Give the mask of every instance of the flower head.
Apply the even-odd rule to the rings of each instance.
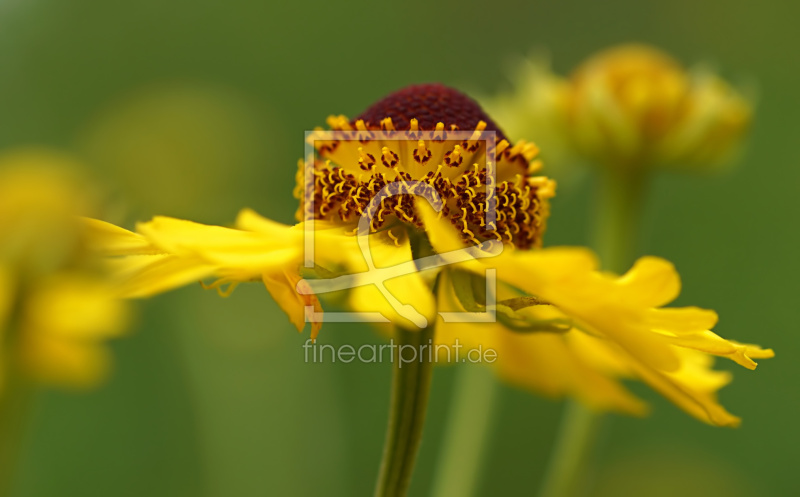
[[[109,366],[109,357],[101,342],[122,332],[127,324],[127,309],[123,302],[114,298],[111,287],[91,259],[79,216],[94,214],[91,196],[77,172],[78,166],[68,159],[52,153],[31,150],[5,154],[0,160],[0,338],[0,380],[14,374],[48,383],[81,386],[92,385],[103,378]]]
[[[377,102],[354,120],[341,116],[329,116],[328,123],[337,134],[327,141],[324,134],[312,135],[311,139],[320,157],[314,161],[312,183],[306,185],[302,161],[296,192],[302,203],[297,220],[325,220],[353,228],[372,200],[389,184],[399,182],[418,182],[430,186],[444,203],[442,213],[459,231],[466,243],[478,243],[491,238],[522,248],[540,247],[549,209],[548,201],[554,194],[554,182],[544,177],[532,175],[541,167],[534,159],[539,151],[534,144],[521,141],[512,146],[498,127],[473,100],[453,89],[437,84],[408,86]],[[422,227],[412,195],[384,199],[370,222],[370,231],[386,230],[394,239],[402,236],[404,227]],[[487,222],[486,211],[496,207],[496,222]]]
[[[711,370],[710,354],[728,357],[748,368],[756,367],[752,359],[771,357],[772,351],[724,340],[709,330],[717,323],[715,312],[696,308],[665,308],[679,293],[680,281],[672,265],[659,258],[642,258],[622,277],[603,273],[594,255],[584,248],[539,249],[554,183],[536,176],[535,146],[524,143],[511,146],[494,123],[468,97],[438,84],[405,88],[374,105],[354,121],[341,116],[328,119],[334,135],[319,130],[311,139],[318,155],[301,162],[297,189],[301,223],[294,227],[279,225],[244,209],[232,229],[161,217],[138,225],[136,234],[95,220],[88,224],[96,247],[108,255],[123,256],[111,261],[122,276],[122,296],[149,296],[206,277],[216,278],[210,287],[261,280],[300,331],[311,320],[313,338],[320,327],[321,306],[309,288],[310,280],[301,279],[305,228],[314,220],[314,268],[307,268],[319,280],[334,280],[340,275],[352,276],[347,306],[356,311],[378,311],[398,326],[409,327],[398,307],[411,306],[429,323],[436,322],[437,344],[448,345],[455,341],[498,348],[497,371],[506,380],[552,395],[573,395],[598,408],[642,414],[645,405],[623,387],[623,378],[641,378],[700,420],[719,425],[734,425],[739,421],[717,403],[714,392],[728,381],[727,375]],[[495,322],[452,323],[439,316],[438,311],[495,312]],[[391,198],[378,195],[388,185],[412,184],[417,185]],[[443,200],[438,210],[413,188],[432,190]],[[482,253],[485,240],[507,248],[499,255]],[[405,268],[378,282],[370,276],[386,268]],[[486,269],[497,272],[497,291],[486,288]],[[359,242],[366,238],[373,261],[365,261]],[[421,245],[436,263],[425,265],[419,257]],[[473,258],[455,258],[466,247],[477,250]],[[488,143],[480,138],[487,130],[497,133]],[[488,221],[493,201],[497,209],[496,222]],[[367,217],[368,229],[359,229],[358,220]],[[460,128],[468,131],[467,137],[454,138]]]

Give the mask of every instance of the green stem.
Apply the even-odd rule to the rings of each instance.
[[[33,387],[29,384],[18,380],[13,377],[7,377],[0,396],[0,497],[5,497],[11,494],[13,489],[14,479],[17,473],[19,460],[25,433],[29,411],[33,393]]]
[[[556,443],[551,456],[539,497],[570,497],[584,495],[592,475],[587,472],[591,469],[592,450],[597,440],[604,418],[577,401],[571,400],[565,404],[563,416],[556,439]]]
[[[404,497],[407,493],[421,440],[429,396],[432,376],[434,354],[431,348],[434,335],[434,327],[432,325],[422,330],[406,330],[397,326],[395,336],[397,346],[394,350],[393,361],[393,375],[389,419],[382,461],[374,497]]]
[[[619,273],[626,271],[634,259],[643,198],[647,180],[647,172],[642,168],[617,168],[606,166],[600,170],[601,177],[598,186],[596,205],[597,218],[594,225],[593,246],[598,253],[604,269]],[[605,420],[603,416],[590,410],[575,400],[567,400],[549,465],[538,497],[575,497],[585,494],[592,474],[593,460],[596,445]]]
[[[437,469],[437,474],[432,493],[433,497],[447,497],[451,496],[468,497],[476,495],[481,473],[480,469],[488,439],[498,392],[498,385],[489,368],[473,365],[466,365],[457,371],[456,383],[450,406],[449,419],[445,433],[443,449]]]
[[[647,177],[646,171],[635,168],[626,169],[606,167],[600,171],[601,175],[598,186],[596,206],[597,216],[594,226],[593,247],[598,253],[604,269],[620,273],[624,272],[633,261],[638,237],[638,229]]]

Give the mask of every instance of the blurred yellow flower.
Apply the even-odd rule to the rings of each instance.
[[[575,70],[570,79],[567,129],[581,152],[602,164],[618,167],[635,167],[667,165],[671,167],[699,167],[716,165],[728,160],[748,128],[752,117],[752,104],[721,78],[706,69],[686,71],[678,62],[659,50],[643,45],[623,45],[602,52],[590,58]]]
[[[556,166],[556,178],[569,177],[565,164],[574,152],[602,165],[617,168],[666,167],[682,169],[699,169],[716,167],[729,161],[737,150],[752,120],[754,104],[724,80],[702,65],[688,71],[667,54],[646,45],[630,44],[611,48],[594,55],[575,69],[569,79],[553,74],[546,59],[537,57],[517,62],[513,82],[513,91],[486,98],[488,108],[508,126],[513,135],[544,137],[539,142],[547,152],[548,167]]]
[[[113,297],[112,290],[87,249],[80,216],[94,214],[91,193],[77,172],[81,168],[69,159],[53,153],[39,150],[25,150],[0,155],[0,335],[3,339],[0,349],[0,378],[7,381],[9,374],[44,383],[71,386],[92,386],[103,378],[109,368],[109,357],[102,342],[123,332],[128,320],[127,307],[123,302]],[[4,388],[0,381],[0,396]]]
[[[374,105],[353,122],[342,116],[328,119],[333,129],[346,133],[351,139],[315,140],[318,155],[310,176],[298,174],[301,220],[315,219],[315,276],[322,280],[344,274],[368,280],[370,273],[382,268],[413,267],[411,272],[396,272],[384,282],[395,304],[374,284],[352,286],[346,301],[350,310],[380,313],[397,326],[413,327],[401,309],[410,305],[429,323],[436,322],[435,343],[450,346],[458,339],[466,346],[497,349],[496,371],[507,381],[554,395],[572,395],[597,408],[642,414],[646,406],[623,387],[621,379],[640,378],[698,419],[717,425],[735,426],[739,421],[718,403],[714,393],[729,380],[728,374],[712,371],[710,354],[727,357],[752,370],[755,358],[773,357],[772,351],[724,340],[709,330],[717,323],[715,312],[696,308],[663,308],[678,296],[681,281],[671,264],[659,258],[643,257],[623,277],[602,273],[592,252],[579,248],[539,249],[555,187],[551,180],[536,176],[535,147],[521,143],[512,147],[490,119],[467,97],[440,85],[422,85],[401,90]],[[231,229],[162,217],[137,225],[135,233],[95,220],[86,220],[92,247],[109,257],[109,263],[120,277],[120,296],[146,297],[204,278],[216,278],[210,286],[225,294],[221,286],[261,280],[300,331],[311,320],[313,337],[319,332],[321,307],[316,297],[303,288],[304,222],[290,228],[244,209]],[[445,134],[457,130],[497,130],[497,219],[493,225],[484,220],[492,198],[483,193],[492,165],[480,142],[447,139]],[[438,311],[486,312],[486,269],[497,271],[496,323],[456,323],[443,321]],[[417,190],[430,187],[444,200],[441,212],[409,194],[382,199],[377,196],[387,185],[413,184]],[[356,227],[371,205],[378,205],[365,232]],[[414,134],[413,139],[375,139],[376,132]],[[368,265],[358,241],[367,238],[374,267]],[[482,253],[489,241],[506,249],[500,255]],[[432,253],[439,262],[433,266],[419,266],[421,256]],[[456,259],[466,246],[478,258]]]

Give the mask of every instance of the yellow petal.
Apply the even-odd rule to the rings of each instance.
[[[81,218],[86,245],[89,250],[104,256],[129,255],[155,254],[161,251],[152,245],[144,236],[103,221],[89,218]]]
[[[146,237],[152,243],[167,253],[180,254],[202,254],[209,251],[237,251],[245,253],[258,251],[264,248],[265,244],[274,247],[285,247],[290,244],[280,237],[272,239],[250,232],[218,226],[205,225],[179,219],[164,217],[155,217],[151,221],[137,224],[137,231]]]
[[[498,350],[498,371],[507,381],[529,388],[547,392],[548,387],[552,395],[572,395],[597,410],[611,410],[636,415],[644,415],[647,411],[646,404],[632,394],[615,378],[595,369],[581,360],[569,346],[566,336],[546,333],[518,334],[504,330],[500,332],[505,342]],[[580,333],[574,330],[566,334]]]
[[[298,229],[300,226],[290,226],[271,220],[260,215],[251,209],[242,209],[236,217],[235,226],[240,230],[257,232],[275,238],[283,237],[287,235],[287,229],[291,230],[297,236],[302,236],[302,229]]]
[[[648,307],[660,307],[673,301],[679,294],[681,285],[679,276],[672,264],[666,260],[656,257],[647,256],[638,259],[630,270],[624,275],[618,279],[617,283],[625,293],[625,298],[632,304],[636,304]]]
[[[730,375],[725,372],[719,372],[710,370],[701,358],[693,363],[691,353],[700,354],[687,349],[675,349],[684,357],[690,358],[682,361],[681,369],[671,373],[658,371],[645,366],[638,361],[634,360],[630,363],[641,379],[685,411],[698,419],[713,425],[735,427],[740,424],[740,418],[731,414],[718,403],[715,391],[730,380]]]
[[[567,315],[582,322],[584,326],[613,340],[633,355],[656,369],[669,371],[678,367],[677,358],[662,338],[643,325],[643,309],[640,304],[629,302],[626,297],[633,289],[628,285],[621,290],[615,277],[598,273],[594,256],[588,250],[555,248],[523,253],[516,252],[488,260],[487,264],[497,264],[499,278],[555,305]]]
[[[316,296],[297,294],[296,286],[300,280],[299,271],[304,255],[306,234],[302,225],[288,226],[264,218],[247,208],[238,215],[237,229],[206,225],[168,217],[155,217],[151,221],[138,224],[136,234],[100,222],[88,221],[87,225],[107,255],[143,252],[141,240],[160,253],[155,255],[132,255],[108,259],[107,265],[119,283],[119,295],[128,298],[147,297],[210,277],[218,278],[211,286],[218,287],[220,283],[236,283],[261,280],[298,329],[302,329],[306,321],[305,310],[307,305],[314,309],[315,315],[322,312]],[[322,230],[315,239],[315,262],[323,267],[328,263],[346,269],[365,264],[353,236],[343,236],[341,228],[333,228],[320,223]],[[312,317],[312,338],[319,330],[321,321]]]
[[[424,322],[432,324],[436,314],[436,304],[432,291],[432,271],[421,272],[413,270],[405,274],[397,269],[404,264],[413,264],[413,258],[408,239],[399,247],[383,243],[372,243],[371,255],[378,270],[367,271],[366,261],[351,262],[355,285],[348,300],[350,308],[358,312],[378,312],[391,322],[414,329]],[[388,296],[378,288],[378,283],[383,285]],[[394,307],[389,299],[394,300]]]
[[[455,250],[463,249],[465,246],[458,232],[448,219],[444,217],[440,217],[429,204],[428,202],[416,197],[415,202],[416,210],[423,221],[428,239],[437,253],[442,254]]]
[[[128,256],[108,263],[119,282],[118,293],[121,298],[140,298],[149,297],[184,286],[191,283],[195,283],[214,274],[217,268],[195,257],[181,257],[173,255],[156,255],[150,256]]]
[[[302,332],[307,320],[312,323],[311,339],[315,340],[321,327],[322,321],[316,316],[321,316],[322,308],[316,295],[306,295],[298,293],[297,286],[301,276],[295,272],[289,270],[263,275],[263,281],[271,296],[287,315],[293,325],[297,328],[298,332]]]
[[[586,361],[572,346],[571,336],[578,332],[562,334],[544,333],[520,333],[507,330],[500,323],[447,323],[439,319],[435,337],[436,345],[447,345],[451,351],[445,358],[439,351],[439,360],[460,360],[455,355],[457,349],[459,358],[463,358],[472,350],[484,352],[492,348],[496,353],[496,361],[491,364],[498,376],[509,383],[538,393],[556,397],[568,395],[575,397],[595,409],[616,411],[636,415],[643,415],[647,410],[647,406],[633,395],[613,376]],[[438,297],[439,309],[451,312],[465,312],[455,295],[448,272],[443,272],[440,276]],[[602,342],[594,345],[602,347]]]
[[[774,357],[774,352],[770,349],[762,349],[756,345],[742,344],[724,339],[718,335],[710,331],[699,332],[675,336],[668,336],[668,340],[675,345],[700,351],[719,356],[727,357],[744,367],[754,370],[758,364],[752,358],[769,358]]]
[[[671,333],[681,334],[682,333],[692,333],[704,331],[713,328],[716,324],[718,320],[718,314],[712,310],[704,309],[696,307],[685,307],[681,308],[669,308],[649,309],[645,311],[645,323],[649,328],[657,330],[667,330]]]

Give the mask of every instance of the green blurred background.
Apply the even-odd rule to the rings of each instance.
[[[93,0],[0,0],[0,149],[35,144],[66,150],[83,159],[108,190],[108,219],[128,224],[160,213],[211,223],[229,223],[245,205],[279,221],[292,222],[295,204],[291,194],[304,131],[323,124],[328,113],[356,115],[377,98],[410,83],[435,81],[488,94],[508,87],[507,65],[536,46],[550,50],[557,71],[564,73],[595,50],[632,40],[655,44],[688,63],[711,61],[734,81],[756,82],[760,95],[757,117],[745,157],[731,173],[713,178],[659,174],[645,213],[645,239],[638,252],[664,256],[677,263],[686,287],[678,303],[718,309],[721,335],[774,347],[779,355],[752,372],[721,362],[721,367],[735,370],[736,380],[720,396],[727,407],[745,419],[740,430],[718,429],[701,424],[643,388],[634,387],[655,405],[648,419],[612,418],[595,486],[595,496],[800,496],[796,466],[800,459],[798,336],[798,202],[800,151],[796,144],[800,115],[799,4],[793,0],[640,2],[633,0],[534,2],[297,2],[146,0],[125,3]],[[229,300],[193,286],[141,304],[140,322],[132,335],[115,343],[116,371],[105,387],[87,394],[51,391],[41,395],[17,488],[18,496],[369,496],[377,470],[388,406],[389,364],[305,364],[301,345],[308,335],[297,335],[262,286],[240,287]],[[562,404],[504,386],[480,495],[532,495],[542,474]],[[559,194],[546,244],[586,244],[593,178],[588,176]],[[436,371],[430,415],[411,494],[427,495],[433,476],[455,371],[447,367]],[[331,344],[376,342],[377,338],[365,327],[326,325],[320,340]]]

